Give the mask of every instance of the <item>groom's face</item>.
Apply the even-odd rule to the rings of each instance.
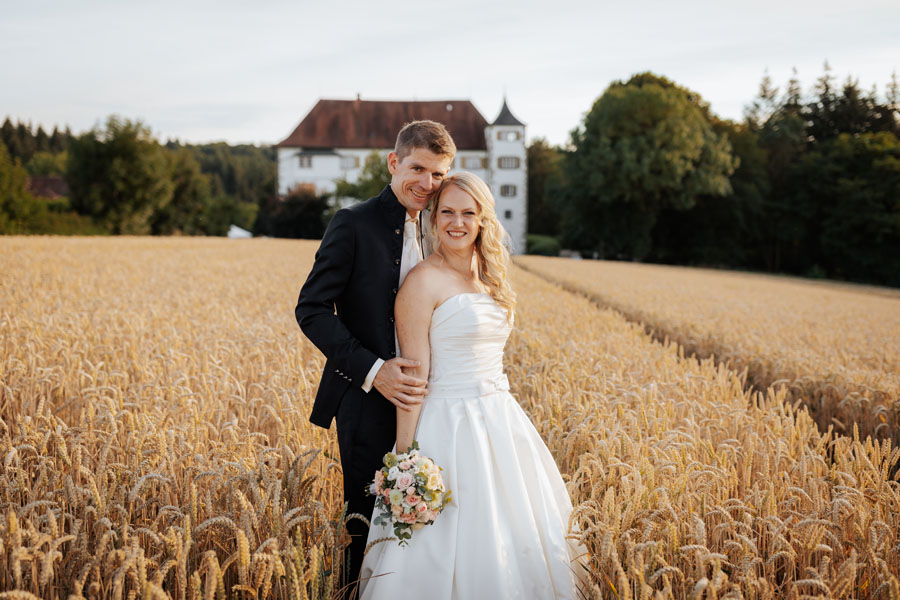
[[[405,157],[401,160],[395,152],[391,152],[388,157],[388,167],[392,176],[391,187],[400,202],[412,216],[423,210],[432,196],[438,189],[449,170],[452,160],[451,156],[436,154],[427,149],[421,148],[415,148]]]

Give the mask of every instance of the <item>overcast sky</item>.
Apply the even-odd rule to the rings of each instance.
[[[408,99],[470,99],[489,121],[495,119],[505,92],[511,109],[528,127],[528,138],[541,137],[562,145],[609,83],[649,69],[700,93],[721,117],[737,119],[755,95],[766,68],[776,84],[783,87],[795,66],[805,92],[822,73],[825,59],[840,82],[852,74],[866,90],[876,84],[881,95],[900,61],[900,0],[792,0],[740,2],[702,0],[629,2],[625,1],[407,2],[273,0],[243,1],[0,0],[0,115],[44,125],[70,125],[75,132],[86,130],[113,113],[143,120],[161,140],[275,143],[286,137],[319,98]]]

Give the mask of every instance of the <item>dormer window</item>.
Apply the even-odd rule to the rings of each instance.
[[[518,131],[498,131],[497,135],[497,139],[503,141],[517,141],[521,139],[521,133]]]

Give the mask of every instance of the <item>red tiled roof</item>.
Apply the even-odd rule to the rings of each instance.
[[[27,188],[32,195],[38,197],[54,199],[62,197],[67,197],[69,193],[68,185],[63,177],[56,175],[38,176],[29,176]]]
[[[428,119],[445,124],[459,150],[486,150],[484,128],[489,124],[469,100],[412,101],[324,100],[319,101],[289,136],[276,146],[281,147],[326,148],[393,148],[398,132],[405,124],[415,120]]]

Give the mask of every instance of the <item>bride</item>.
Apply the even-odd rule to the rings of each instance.
[[[394,310],[401,356],[418,360],[420,365],[410,374],[428,379],[428,392],[423,404],[397,411],[396,449],[404,452],[416,438],[422,451],[443,468],[443,478],[454,499],[431,525],[414,532],[408,546],[400,547],[388,526],[370,526],[370,549],[362,564],[361,600],[408,598],[427,592],[427,597],[443,599],[518,598],[526,599],[575,598],[582,550],[565,538],[571,503],[554,460],[525,413],[511,395],[502,367],[503,351],[513,320],[515,297],[507,279],[508,253],[503,244],[504,230],[497,219],[490,190],[478,176],[462,172],[447,178],[436,195],[429,221],[435,252],[411,270],[398,294]]]

